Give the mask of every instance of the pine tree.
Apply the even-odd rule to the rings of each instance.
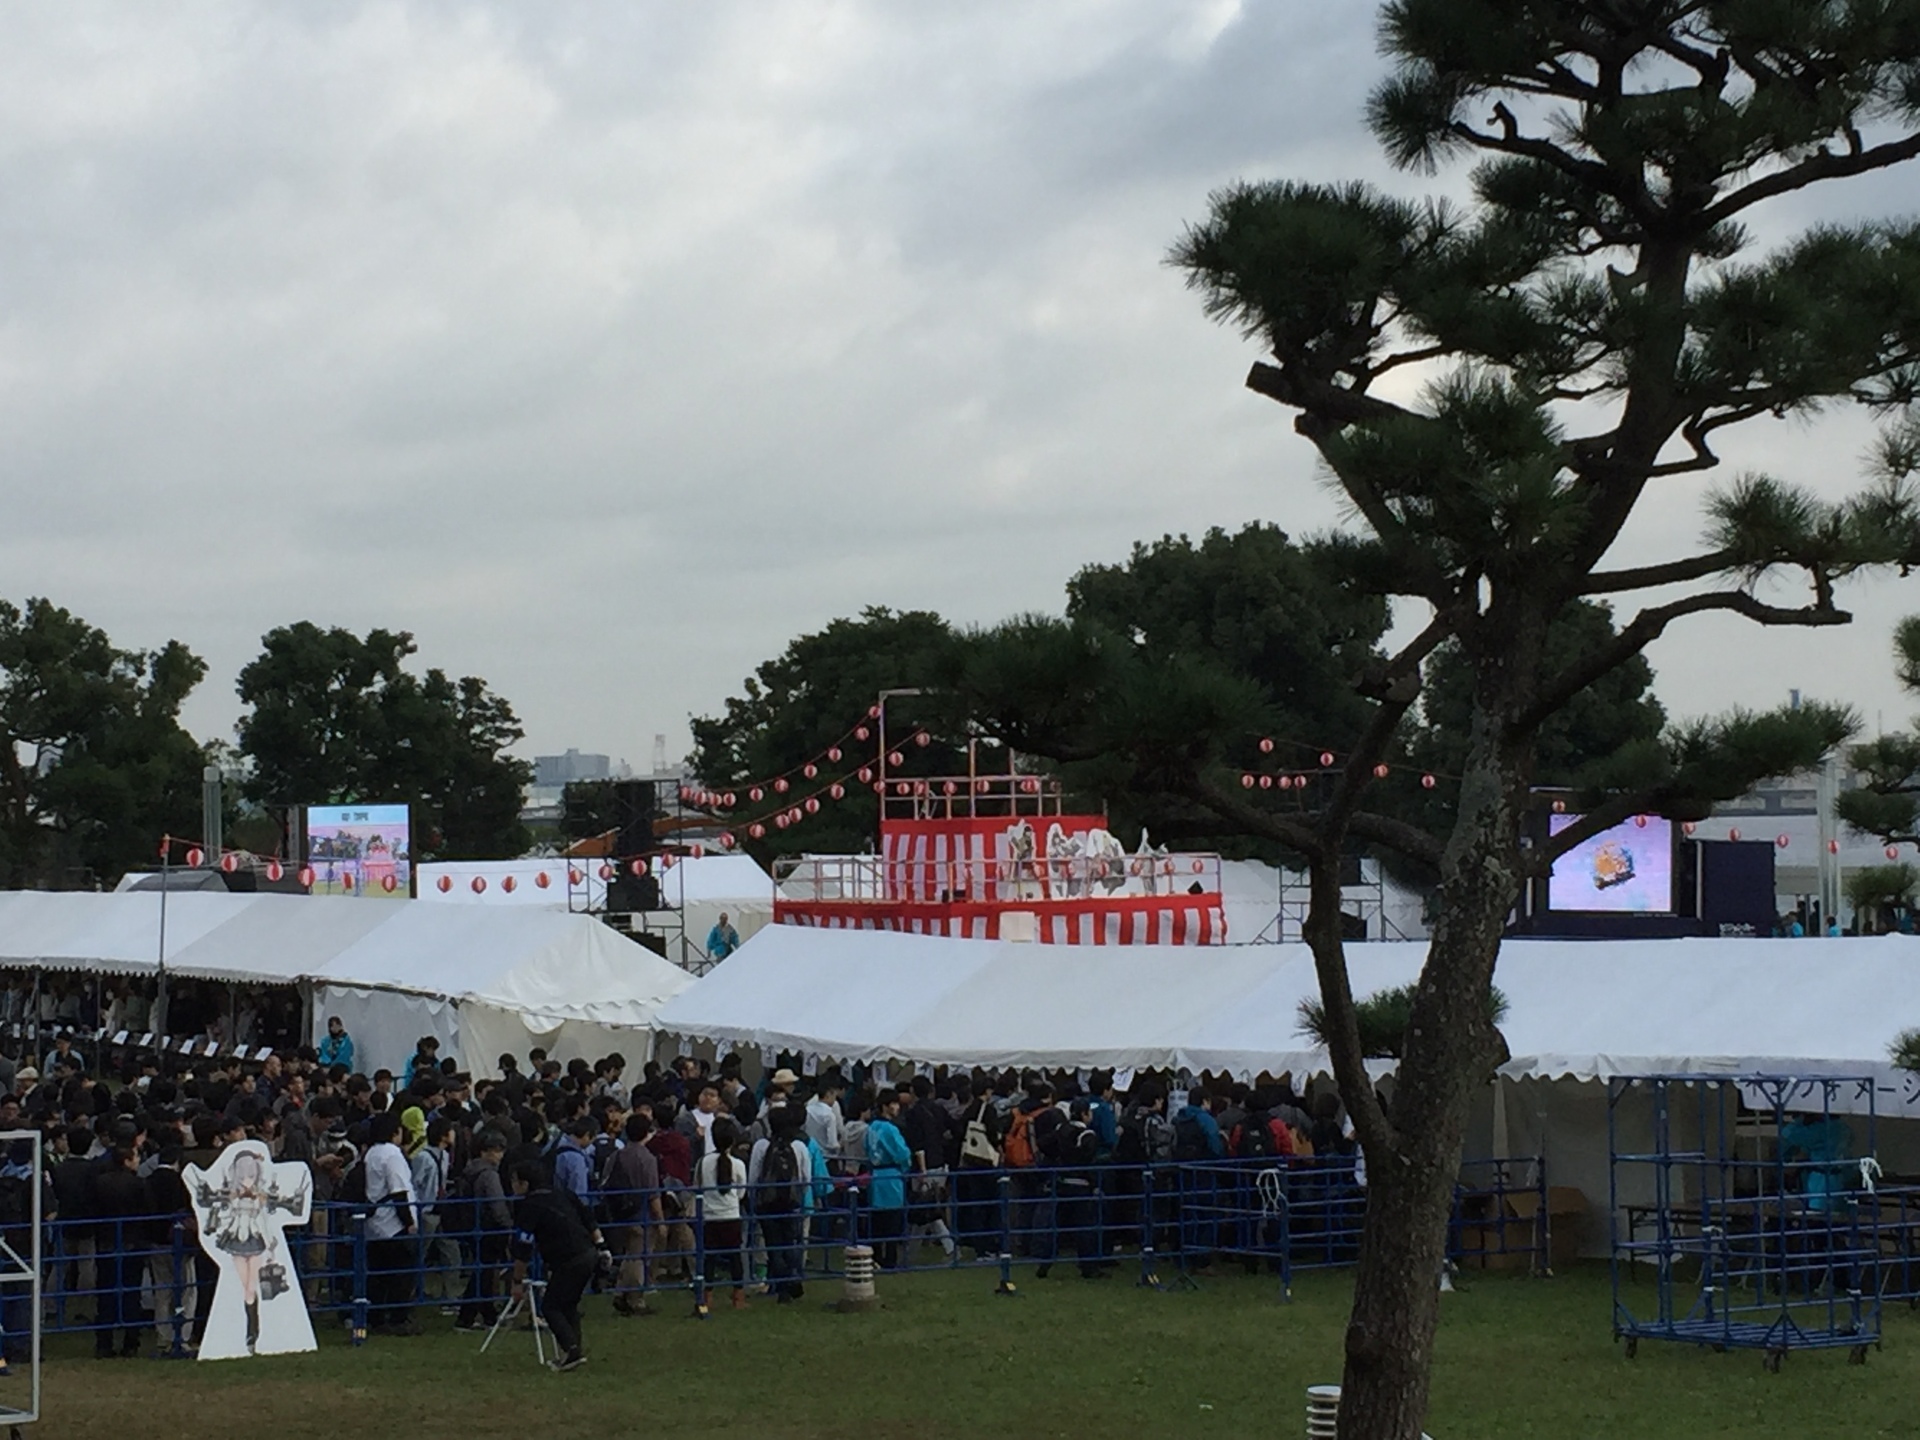
[[[1396,164],[1416,172],[1474,156],[1469,204],[1401,199],[1355,184],[1241,183],[1218,193],[1173,253],[1212,313],[1264,347],[1247,385],[1290,411],[1364,526],[1346,547],[1353,582],[1420,608],[1430,623],[1362,681],[1372,715],[1312,809],[1277,812],[1215,772],[1197,775],[1195,794],[1242,829],[1279,838],[1311,861],[1314,897],[1308,923],[1337,1077],[1369,1159],[1369,1204],[1346,1350],[1340,1433],[1349,1440],[1416,1440],[1425,1412],[1446,1220],[1468,1109],[1498,1045],[1488,1003],[1503,925],[1524,884],[1570,846],[1640,811],[1683,816],[1760,778],[1810,763],[1852,731],[1852,715],[1833,706],[1697,722],[1624,754],[1581,818],[1542,850],[1521,843],[1543,733],[1564,713],[1687,616],[1726,611],[1765,627],[1846,624],[1836,587],[1862,570],[1920,560],[1913,471],[1920,466],[1920,224],[1825,225],[1757,254],[1743,225],[1763,202],[1920,156],[1920,4],[1910,0],[1396,0],[1383,8],[1382,42],[1393,68],[1368,105],[1372,129]],[[1412,1004],[1391,1119],[1372,1098],[1341,941],[1338,860],[1355,837],[1399,848],[1439,872],[1437,924]],[[1699,550],[1655,565],[1619,567],[1606,558],[1644,498],[1714,471],[1719,431],[1841,404],[1866,405],[1887,422],[1864,489],[1836,504],[1775,476],[1745,476],[1709,492]],[[1457,802],[1439,830],[1393,820],[1374,805],[1374,765],[1391,751],[1421,693],[1423,664],[1445,645],[1469,675]],[[1623,623],[1612,638],[1565,657],[1547,643],[1556,619],[1596,598],[1612,602]]]

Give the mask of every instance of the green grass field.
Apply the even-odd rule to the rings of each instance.
[[[359,1435],[441,1437],[765,1437],[775,1440],[983,1440],[987,1437],[1292,1437],[1304,1434],[1304,1386],[1336,1380],[1349,1281],[1341,1274],[1304,1276],[1287,1304],[1270,1278],[1225,1274],[1188,1293],[1136,1289],[1127,1274],[1089,1284],[1068,1270],[1042,1283],[1025,1278],[1019,1299],[996,1298],[984,1271],[880,1278],[884,1312],[845,1317],[822,1309],[838,1286],[816,1282],[803,1305],[777,1308],[767,1300],[696,1323],[680,1300],[661,1296],[658,1316],[615,1320],[603,1298],[587,1305],[588,1367],[563,1377],[535,1369],[530,1335],[505,1336],[487,1356],[436,1314],[422,1312],[428,1335],[377,1342],[353,1353],[330,1325],[317,1355],[210,1364],[92,1360],[86,1339],[54,1341],[46,1369],[46,1436],[233,1437],[332,1440]],[[1482,1277],[1444,1301],[1430,1430],[1437,1440],[1506,1436],[1606,1440],[1920,1436],[1920,1321],[1903,1306],[1888,1311],[1884,1351],[1853,1368],[1843,1352],[1796,1354],[1771,1376],[1756,1355],[1645,1343],[1633,1362],[1610,1339],[1606,1270],[1584,1267],[1551,1280]]]

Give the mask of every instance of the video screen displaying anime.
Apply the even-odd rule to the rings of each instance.
[[[1636,817],[1578,844],[1555,861],[1548,887],[1548,908],[1558,911],[1667,914],[1673,911],[1673,822],[1651,816]],[[1557,835],[1581,818],[1568,813],[1550,816],[1549,834]]]
[[[307,863],[313,872],[313,895],[346,895],[379,898],[408,898],[411,892],[410,810],[406,804],[390,805],[318,806],[307,808]]]

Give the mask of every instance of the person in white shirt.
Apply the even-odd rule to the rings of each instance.
[[[803,1223],[813,1178],[811,1157],[805,1138],[805,1113],[796,1103],[771,1107],[766,1114],[770,1137],[756,1141],[749,1156],[748,1181],[765,1255],[770,1290],[782,1305],[803,1298]]]
[[[696,1223],[702,1225],[702,1242],[705,1254],[705,1280],[708,1291],[724,1278],[731,1284],[731,1308],[747,1309],[742,1254],[742,1203],[747,1192],[748,1165],[731,1153],[741,1136],[740,1126],[730,1116],[720,1115],[712,1119],[709,1147],[695,1165],[694,1180],[697,1199]]]
[[[406,1336],[421,1333],[411,1314],[413,1236],[419,1225],[409,1164],[395,1140],[400,1132],[400,1116],[390,1111],[373,1114],[369,1122],[369,1146],[364,1159],[368,1212],[366,1227],[370,1270],[370,1330]]]
[[[845,1089],[845,1081],[837,1074],[831,1074],[821,1078],[819,1092],[806,1105],[805,1131],[818,1145],[830,1164],[841,1157],[843,1146],[843,1121],[840,1101]]]

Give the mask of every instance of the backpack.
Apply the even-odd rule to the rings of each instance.
[[[1174,1136],[1172,1127],[1163,1114],[1140,1106],[1126,1112],[1120,1120],[1114,1158],[1117,1163],[1129,1165],[1161,1164],[1172,1160],[1174,1152]]]
[[[479,1216],[480,1207],[476,1199],[474,1181],[470,1175],[464,1173],[454,1179],[446,1198],[436,1209],[441,1218],[440,1230],[443,1235],[466,1238],[476,1235],[482,1229]]]
[[[1014,1108],[1002,1152],[1004,1165],[1014,1168],[1030,1168],[1036,1163],[1036,1147],[1033,1133],[1033,1119],[1041,1111],[1028,1111]]]
[[[755,1208],[762,1213],[786,1213],[801,1206],[799,1161],[793,1141],[769,1141],[762,1161],[759,1186],[755,1193]]]
[[[1172,1158],[1179,1161],[1197,1161],[1212,1158],[1208,1137],[1196,1116],[1184,1112],[1173,1121],[1174,1142]]]
[[[985,1167],[997,1167],[1001,1162],[1000,1152],[994,1145],[987,1123],[990,1107],[983,1102],[976,1117],[967,1122],[961,1146],[961,1160]]]
[[[1273,1129],[1275,1122],[1273,1118],[1263,1112],[1256,1115],[1249,1115],[1240,1128],[1239,1155],[1244,1158],[1259,1158],[1270,1157],[1281,1153]]]
[[[336,1194],[336,1201],[352,1205],[364,1205],[368,1203],[367,1178],[364,1157],[355,1160],[345,1173]]]
[[[32,1203],[31,1182],[24,1176],[0,1176],[0,1227],[7,1228],[31,1225]]]

